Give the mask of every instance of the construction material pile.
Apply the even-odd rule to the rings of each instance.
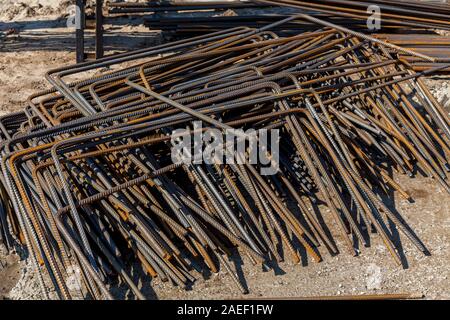
[[[321,0],[309,1],[287,0],[276,1],[258,0],[253,3],[278,6],[293,9],[315,15],[322,19],[343,25],[350,26],[355,30],[379,34],[384,33],[382,37],[387,41],[394,43],[400,43],[417,51],[425,53],[437,59],[433,63],[422,61],[413,56],[403,54],[415,71],[420,71],[435,67],[449,62],[449,56],[450,44],[448,36],[442,36],[435,32],[436,29],[450,31],[450,8],[449,3],[432,1],[408,0],[395,1],[377,0],[356,1],[340,0]],[[448,73],[450,70],[441,69],[440,72]]]
[[[253,1],[209,2],[173,1],[158,3],[153,2],[145,3],[113,3],[110,13],[134,14],[139,13],[149,13],[145,18],[145,25],[154,30],[162,30],[173,39],[178,39],[186,37],[200,35],[229,28],[243,26],[257,28],[279,20],[296,13],[305,13],[335,24],[344,25],[358,31],[373,33],[382,36],[384,40],[394,43],[403,43],[414,50],[438,58],[434,63],[425,62],[407,54],[403,54],[415,71],[423,71],[449,62],[448,55],[450,48],[449,37],[436,33],[435,29],[450,30],[450,8],[448,4],[436,2],[411,0],[397,1],[372,0],[362,1],[330,0],[305,1],[289,0],[276,1],[257,0]],[[305,32],[315,28],[307,21],[292,21],[276,28],[284,34]],[[439,73],[448,73],[450,70],[441,69]],[[225,8],[232,11],[224,12]]]
[[[351,1],[347,0],[318,0],[310,1],[288,0],[279,0],[275,1],[265,0],[256,0],[255,3],[295,8],[304,11],[310,11],[333,17],[342,17],[354,20],[360,20],[363,24],[367,25],[367,20],[375,14],[381,21],[382,28],[404,26],[411,28],[434,28],[448,30],[450,29],[450,22],[448,18],[450,11],[448,4],[444,3],[430,3],[429,1],[411,0],[392,1],[382,0]]]
[[[397,57],[404,52],[428,62],[434,59],[305,15],[299,15],[256,29],[240,27],[50,71],[46,76],[53,89],[31,96],[24,111],[0,117],[2,177],[0,216],[2,241],[12,249],[14,237],[25,245],[38,274],[43,295],[65,299],[81,296],[101,299],[114,298],[109,288],[120,278],[139,299],[145,298],[137,284],[136,266],[141,266],[147,274],[185,289],[207,272],[225,271],[243,294],[248,291],[235,273],[230,259],[237,255],[246,256],[246,261],[270,269],[283,260],[299,263],[303,255],[317,262],[342,250],[352,255],[360,254],[358,248],[369,244],[371,235],[380,236],[396,264],[402,263],[390,224],[394,224],[422,253],[427,253],[426,247],[398,213],[391,210],[381,199],[395,191],[408,200],[409,196],[393,178],[392,171],[413,176],[419,173],[434,179],[448,192],[449,119],[446,113],[429,92],[419,77],[449,66],[441,66],[418,74]],[[263,174],[262,170],[273,163],[254,163],[247,156],[235,162],[173,161],[173,144],[177,139],[214,129],[221,135],[233,129],[278,132],[279,139],[271,140],[264,152],[270,159],[279,158],[274,174]],[[274,32],[279,26],[304,20],[315,26],[314,30],[290,36],[281,36]],[[245,141],[244,154],[248,156],[254,151],[246,133],[237,136]],[[66,280],[76,271],[81,282],[79,286],[68,285]],[[84,80],[70,83],[69,79],[75,76]],[[105,67],[116,68],[105,73]]]
[[[122,14],[145,13],[172,12],[172,11],[181,12],[213,11],[217,13],[219,12],[237,8],[241,9],[244,8],[260,8],[269,6],[267,5],[258,5],[251,1],[233,0],[210,0],[206,1],[202,0],[196,1],[195,0],[155,1],[151,1],[145,2],[113,2],[108,4],[110,14]]]
[[[439,35],[432,33],[420,33],[416,31],[416,33],[392,34],[388,34],[382,33],[376,34],[376,37],[383,40],[415,51],[435,58],[435,62],[424,61],[408,54],[402,54],[398,57],[410,63],[414,71],[421,71],[429,69],[431,67],[441,66],[450,62],[450,34],[446,35]],[[446,68],[439,71],[439,73],[448,74],[450,69]]]

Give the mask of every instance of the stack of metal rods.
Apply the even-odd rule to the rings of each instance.
[[[387,34],[381,33],[376,35],[376,37],[383,40],[415,51],[416,52],[422,53],[436,58],[439,62],[428,62],[421,60],[409,55],[401,55],[400,58],[411,64],[413,69],[416,71],[421,71],[444,64],[449,62],[450,52],[450,36],[446,36],[429,33],[418,33],[404,34]],[[440,70],[440,73],[446,73],[450,72],[450,68]]]
[[[243,26],[254,28],[258,28],[290,16],[291,15],[276,13],[267,13],[262,11],[252,14],[240,13],[234,16],[194,17],[178,15],[180,16],[149,16],[145,18],[145,25],[151,29],[156,30],[161,30],[170,34],[172,38],[182,38],[182,37],[205,34],[214,31],[223,30],[224,27],[229,28]],[[284,35],[289,34],[294,34],[314,30],[314,25],[304,21],[292,21],[291,23],[273,27],[272,31],[275,31]],[[344,19],[337,17],[327,17],[327,20],[337,24],[349,26],[353,29],[358,30],[362,30],[367,28],[366,23],[349,19]],[[314,15],[320,18],[324,15]]]
[[[233,16],[207,16],[202,12],[203,16],[192,17],[192,12],[196,11],[195,6],[191,6],[191,10],[184,13],[179,13],[175,16],[160,14],[149,15],[145,17],[145,25],[152,29],[164,31],[172,39],[176,39],[203,34],[228,28],[243,26],[255,28],[272,23],[289,15],[298,10],[335,24],[347,26],[353,30],[364,32],[372,32],[383,33],[385,41],[396,43],[406,37],[409,43],[408,47],[436,58],[437,62],[432,63],[418,60],[413,56],[405,55],[401,57],[410,63],[414,71],[423,71],[447,63],[448,52],[450,48],[447,37],[440,36],[431,29],[450,29],[448,18],[450,11],[448,5],[427,2],[407,1],[394,2],[380,1],[348,1],[342,0],[306,1],[287,0],[289,1],[252,1],[253,8],[248,10],[238,7],[234,8],[237,13]],[[284,36],[289,34],[309,31],[315,27],[306,21],[297,21],[274,27],[273,31]],[[370,30],[367,26],[368,19],[374,12],[366,10],[372,5],[376,5],[381,10],[379,30]],[[138,11],[143,9],[152,10],[156,5],[151,4],[127,4],[125,8],[131,8]],[[430,39],[430,32],[435,40],[423,42],[423,38]],[[450,69],[441,69],[439,73],[449,73]],[[273,6],[270,8],[258,8],[257,5]],[[162,12],[163,7],[157,7],[156,12]],[[285,13],[284,9],[293,9]],[[250,5],[250,1],[244,5]],[[216,11],[211,11],[215,15]]]
[[[257,0],[255,3],[289,7],[299,9],[303,12],[309,11],[318,12],[332,16],[342,17],[366,21],[373,15],[372,11],[368,10],[369,6],[374,5],[380,9],[380,13],[381,24],[393,24],[398,26],[426,28],[435,28],[439,29],[450,30],[450,22],[448,18],[450,11],[449,6],[444,4],[432,4],[419,1],[381,1],[375,0],[359,1],[337,0],[320,0],[312,1],[286,0],[277,1],[263,0]]]
[[[121,2],[110,4],[110,15],[123,14],[152,13],[145,17],[145,25],[151,29],[161,30],[173,40],[189,37],[241,26],[256,28],[272,23],[294,13],[296,9],[335,24],[348,26],[353,30],[364,32],[381,32],[386,36],[385,41],[397,42],[399,37],[407,36],[410,44],[408,47],[419,45],[415,50],[435,57],[438,61],[433,63],[421,61],[412,56],[406,55],[400,57],[410,63],[414,71],[423,71],[447,63],[446,58],[450,49],[446,37],[435,35],[436,41],[423,43],[422,38],[430,36],[431,29],[442,29],[449,30],[450,26],[448,19],[450,12],[449,6],[444,4],[410,0],[393,2],[380,0],[358,1],[336,0],[307,1],[288,0],[284,1],[262,1],[200,2],[190,1],[137,3]],[[296,21],[276,27],[272,30],[283,36],[294,33],[308,32],[315,27],[306,21]],[[367,11],[371,5],[375,5],[381,10],[380,21],[380,30],[369,30],[367,26],[368,18],[374,14],[371,10]],[[219,15],[228,9],[233,9],[236,14],[223,16]],[[449,73],[450,69],[441,69],[439,73]],[[176,16],[169,14],[176,11]],[[293,10],[285,12],[287,8]]]
[[[395,43],[407,42],[409,47],[418,52],[422,52],[437,59],[432,63],[418,60],[413,56],[405,55],[400,57],[411,63],[414,71],[422,71],[448,63],[448,52],[450,48],[447,37],[441,36],[431,30],[436,29],[450,30],[450,22],[448,18],[450,14],[450,8],[448,4],[409,0],[403,1],[391,1],[377,0],[357,1],[337,0],[303,1],[291,0],[275,1],[257,0],[256,3],[292,8],[297,9],[301,12],[307,12],[314,15],[321,14],[320,18],[336,23],[349,26],[353,29],[365,32],[382,32],[384,40]],[[369,7],[375,5],[380,11],[380,30],[368,30],[367,22],[375,13]],[[439,73],[448,73],[449,69],[441,69]],[[347,19],[340,23],[339,19]],[[430,36],[431,31],[434,36]]]
[[[396,264],[402,265],[404,256],[396,239],[397,228],[421,253],[428,254],[428,250],[402,217],[382,200],[396,193],[409,200],[409,195],[393,178],[392,172],[411,175],[422,174],[436,180],[448,193],[448,163],[450,135],[448,116],[427,89],[420,78],[445,66],[417,73],[397,58],[404,49],[306,15],[291,17],[259,29],[235,28],[50,71],[45,76],[53,88],[31,96],[23,112],[1,117],[1,216],[4,243],[11,249],[16,239],[25,245],[39,278],[43,296],[64,299],[79,297],[113,299],[110,287],[120,279],[139,300],[145,298],[136,278],[150,276],[186,289],[205,273],[223,270],[242,293],[248,292],[247,285],[236,275],[232,260],[245,255],[245,261],[269,270],[283,260],[298,263],[305,259],[320,262],[325,255],[334,255],[343,250],[352,255],[360,254],[360,248],[369,245],[373,234],[380,236]],[[194,135],[213,128],[221,135],[233,129],[252,130],[278,130],[280,141],[271,141],[264,153],[274,160],[274,147],[279,142],[279,160],[273,175],[261,174],[272,162],[255,164],[245,157],[235,162],[172,161],[174,139]],[[296,21],[315,23],[315,30],[283,37],[269,29]],[[85,75],[107,67],[113,70],[90,78]],[[79,286],[69,285],[65,280],[79,274]],[[432,58],[406,50],[411,55],[428,60]],[[68,82],[74,76],[85,80]],[[140,267],[146,275],[135,273]],[[245,149],[250,154],[250,145],[245,143]],[[239,136],[246,141],[248,134]]]
[[[278,10],[274,9],[269,12],[265,9],[250,11],[236,10],[236,14],[231,16],[223,16],[219,15],[209,16],[195,16],[179,14],[177,16],[160,14],[156,15],[149,15],[145,17],[145,25],[151,29],[164,31],[176,38],[185,37],[191,35],[197,35],[220,30],[224,27],[229,27],[244,26],[256,28],[291,15],[296,11],[284,12],[279,7]],[[367,16],[355,17],[348,17],[337,14],[301,10],[301,11],[333,23],[350,27],[354,30],[365,32],[375,32],[367,29]],[[433,26],[429,25],[411,26],[393,21],[382,21],[380,28],[377,32],[390,33],[394,34],[406,30],[415,30],[416,33],[420,34],[431,28],[440,28],[447,29],[449,26]],[[313,26],[306,22],[302,21],[282,26],[284,32],[302,32],[310,30]],[[276,26],[273,30],[280,31],[281,26]]]
[[[238,0],[234,1],[165,1],[133,2],[113,2],[108,5],[110,14],[125,14],[148,13],[179,11],[187,12],[194,11],[204,11],[208,10],[215,11],[224,11],[230,9],[255,8],[264,8],[268,5],[260,5],[253,3],[250,1],[242,1]]]

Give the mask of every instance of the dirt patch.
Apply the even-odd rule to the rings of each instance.
[[[425,82],[434,96],[435,96],[438,102],[442,104],[447,112],[450,113],[450,77],[444,76],[436,77],[425,79]]]
[[[7,299],[11,298],[9,296],[10,292],[14,287],[17,283],[20,277],[20,265],[18,256],[14,255],[6,255],[2,254],[4,255],[0,254],[0,300]]]
[[[0,112],[5,113],[21,110],[25,105],[27,97],[36,92],[47,88],[47,84],[44,78],[45,71],[52,67],[61,66],[65,64],[73,62],[73,54],[66,52],[56,52],[39,54],[35,52],[25,52],[19,54],[15,52],[5,52],[0,55],[0,86],[2,89],[2,93],[0,93]]]
[[[430,195],[429,194],[426,190],[415,188],[411,188],[413,189],[409,190],[410,195],[415,199],[418,199],[425,198]]]
[[[12,21],[16,20],[20,20],[26,18],[42,16],[48,16],[66,14],[69,6],[74,4],[76,2],[73,0],[2,0],[0,4],[0,20]]]

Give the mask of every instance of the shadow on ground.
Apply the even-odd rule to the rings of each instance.
[[[0,34],[6,32],[11,33],[7,36],[0,39],[0,52],[44,51],[75,51],[75,33],[73,29],[67,28],[65,19],[56,19],[54,20],[39,20],[15,22],[0,22]],[[139,21],[128,19],[125,20],[119,20],[117,25],[111,26],[105,26],[104,47],[106,52],[126,51],[143,48],[147,46],[156,45],[162,42],[160,32],[156,31],[150,31],[146,28],[142,26],[137,26]],[[87,52],[94,50],[95,36],[93,30],[87,30],[85,37],[85,44]]]

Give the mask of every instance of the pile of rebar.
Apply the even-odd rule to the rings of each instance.
[[[113,2],[108,4],[110,14],[130,14],[151,13],[180,11],[184,12],[201,11],[211,11],[218,12],[230,9],[255,8],[263,8],[268,6],[266,5],[260,5],[256,4],[251,1],[231,0],[226,1],[216,0],[202,1],[182,0],[168,1],[162,0],[164,1],[133,2]]]
[[[431,33],[423,33],[415,32],[417,33],[401,34],[388,34],[380,33],[376,35],[376,37],[383,40],[415,51],[416,52],[428,55],[436,58],[436,62],[429,62],[418,59],[416,57],[405,54],[400,55],[400,58],[403,59],[409,63],[415,71],[421,71],[450,62],[450,36],[439,35]],[[439,70],[439,73],[450,73],[450,68]]]
[[[306,13],[334,23],[350,26],[354,29],[369,32],[382,32],[395,33],[403,29],[421,30],[426,29],[437,29],[450,30],[450,23],[448,19],[450,12],[449,5],[436,8],[432,5],[414,2],[384,4],[385,1],[346,1],[336,0],[314,1],[300,1],[294,0],[278,1],[254,0],[255,8],[249,10],[235,9],[236,14],[232,16],[199,16],[192,20],[188,12],[175,15],[166,15],[162,13],[157,15],[150,15],[146,17],[146,24],[150,27],[167,31],[175,31],[179,33],[186,33],[186,28],[192,33],[201,31],[206,32],[210,29],[219,28],[221,21],[230,24],[240,21],[243,25],[251,27],[257,24],[263,25],[265,21],[282,17],[287,14],[279,7],[292,9],[289,13],[296,12]],[[368,22],[369,18],[381,20],[377,29],[368,29]],[[297,22],[299,27],[307,28],[309,24],[304,22]],[[273,5],[270,9],[256,7],[256,5]],[[164,12],[164,10],[155,10],[156,13]],[[376,8],[380,11],[374,11],[370,8]]]
[[[305,15],[298,15],[258,29],[239,27],[51,71],[45,75],[53,89],[33,94],[22,112],[1,117],[1,197],[0,214],[2,241],[12,250],[16,238],[27,247],[30,259],[37,271],[44,297],[67,299],[80,296],[101,299],[114,298],[109,287],[123,282],[138,299],[146,298],[138,285],[140,268],[149,276],[186,288],[207,273],[224,270],[243,293],[249,290],[237,275],[232,264],[238,256],[245,256],[244,261],[270,269],[283,260],[295,263],[311,259],[318,262],[326,255],[336,255],[341,249],[356,256],[374,233],[381,237],[395,263],[401,265],[403,254],[396,240],[397,229],[423,253],[428,254],[426,247],[398,213],[383,200],[395,193],[409,200],[409,194],[394,180],[393,172],[411,175],[422,174],[434,179],[448,192],[449,117],[419,78],[449,66],[440,66],[417,74],[398,56],[405,53],[429,62],[432,58]],[[253,163],[246,157],[236,162],[172,162],[173,140],[207,131],[213,128],[221,135],[233,129],[262,129],[279,132],[280,140],[272,141],[265,152],[269,159],[275,159],[274,146],[279,142],[278,163],[274,175],[263,175],[260,171],[269,164]],[[314,25],[315,30],[282,37],[270,29],[303,20]],[[251,145],[246,143],[244,150],[251,154]],[[187,129],[187,133],[177,135],[177,129]],[[239,137],[248,143],[248,134]],[[194,126],[195,121],[201,121],[202,127]]]
[[[129,14],[151,12],[145,18],[145,25],[152,29],[164,31],[174,39],[204,34],[229,28],[242,26],[257,28],[281,19],[296,12],[306,13],[335,24],[344,25],[358,31],[366,33],[381,33],[385,36],[384,40],[395,43],[407,38],[408,46],[419,52],[425,52],[429,55],[435,57],[438,61],[433,63],[417,60],[414,56],[404,55],[415,71],[423,71],[448,62],[448,52],[450,48],[447,37],[439,35],[432,30],[437,29],[450,30],[450,9],[449,4],[415,0],[397,1],[372,0],[364,1],[326,0],[308,1],[285,0],[281,1],[265,1],[233,2],[233,6],[227,7],[225,3],[213,3],[208,5],[216,6],[217,12],[212,9],[212,15],[199,11],[203,6],[196,7],[197,3],[181,2],[166,4],[170,10],[165,10],[165,4],[145,3],[136,4],[130,3],[118,3],[113,5],[118,7],[125,6],[121,9],[114,7],[112,12],[118,12],[123,9]],[[311,30],[314,26],[306,21],[297,21],[277,27],[276,31],[285,34],[289,32],[299,33]],[[187,5],[186,9],[191,10],[179,12],[175,15],[168,14],[181,5]],[[229,15],[220,15],[225,8],[235,9],[235,14]],[[369,25],[377,18],[380,24],[373,28]],[[449,70],[441,69],[440,73],[449,73]],[[192,13],[196,13],[194,19]]]
[[[403,1],[372,0],[360,1],[338,0],[318,0],[310,1],[288,0],[271,1],[269,0],[256,0],[255,3],[290,7],[302,10],[303,12],[310,11],[336,17],[343,17],[351,19],[361,20],[364,24],[375,12],[381,21],[382,27],[405,26],[411,28],[435,28],[439,29],[450,30],[450,22],[448,18],[450,13],[450,7],[444,3],[430,3],[426,1],[409,0]],[[380,11],[373,11],[374,8]]]
[[[448,3],[430,1],[410,0],[395,1],[377,0],[356,1],[340,0],[321,0],[309,1],[287,0],[276,1],[258,0],[254,4],[265,4],[289,8],[315,15],[322,19],[340,24],[349,26],[353,29],[367,33],[383,33],[385,41],[393,43],[402,42],[417,52],[423,52],[428,55],[436,58],[436,62],[432,63],[418,60],[414,56],[404,55],[415,71],[421,71],[436,67],[448,62],[448,52],[450,48],[448,37],[439,35],[433,31],[437,29],[450,31],[450,7]],[[376,18],[379,22],[376,27],[370,26]],[[450,71],[441,68],[440,73],[447,73]]]

